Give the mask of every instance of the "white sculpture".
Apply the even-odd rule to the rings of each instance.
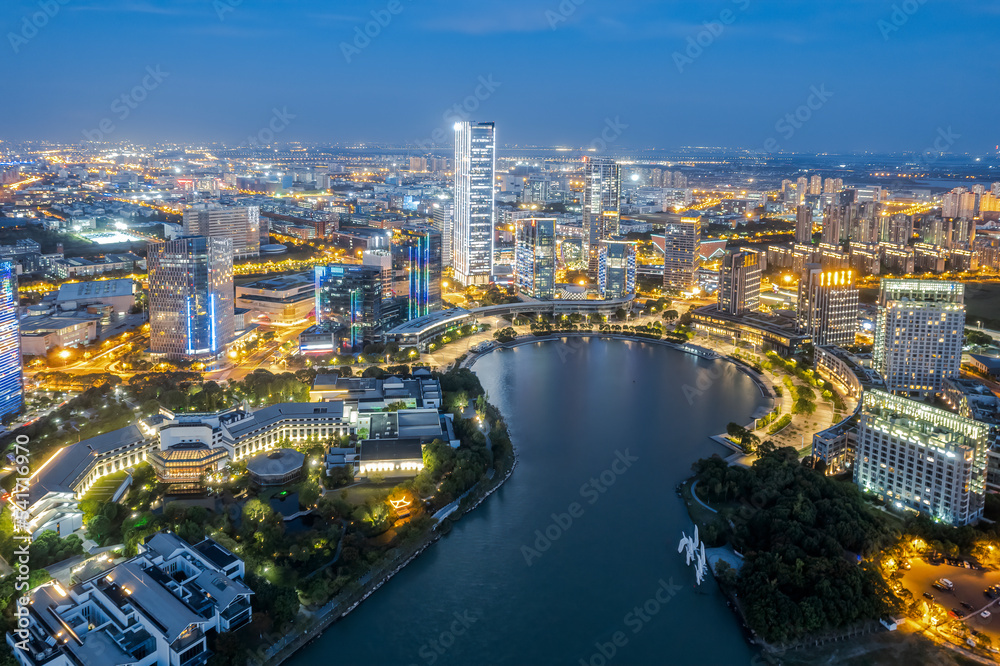
[[[689,537],[682,531],[682,538],[678,546],[678,553],[685,552],[686,565],[694,564],[695,569],[696,581],[699,586],[702,582],[707,568],[707,563],[704,544],[699,540],[698,529],[696,525],[693,537]]]

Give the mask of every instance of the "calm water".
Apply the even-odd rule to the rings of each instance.
[[[661,346],[621,341],[544,342],[492,353],[474,366],[493,403],[505,413],[521,461],[508,483],[350,615],[290,660],[289,664],[557,664],[604,663],[600,650],[613,655],[608,664],[751,664],[752,656],[735,619],[711,580],[703,592],[693,591],[693,577],[675,550],[681,530],[691,530],[684,507],[674,492],[675,485],[690,475],[693,460],[725,450],[706,436],[723,431],[728,421],[746,422],[762,400],[756,386],[728,363],[707,361]],[[535,531],[550,535],[548,547]]]

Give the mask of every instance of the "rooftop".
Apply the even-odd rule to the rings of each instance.
[[[122,279],[102,280],[64,284],[60,286],[56,301],[58,303],[77,300],[106,298],[133,295],[135,282],[130,278],[120,278]]]

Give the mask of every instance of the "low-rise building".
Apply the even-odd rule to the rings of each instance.
[[[786,357],[802,351],[806,344],[811,342],[810,336],[794,332],[794,318],[790,319],[779,315],[767,315],[763,313],[751,313],[740,315],[731,315],[720,310],[717,304],[692,310],[693,326],[697,331],[732,341],[750,344],[764,351],[773,351]]]
[[[110,280],[98,280],[85,282],[64,284],[60,286],[56,299],[56,305],[63,310],[69,310],[82,309],[94,304],[111,305],[116,312],[122,315],[126,314],[135,304],[135,283],[130,277]]]
[[[136,666],[200,666],[209,658],[208,639],[211,634],[234,631],[250,622],[252,590],[243,583],[243,561],[209,538],[192,546],[171,533],[158,533],[139,546],[138,555],[93,578],[66,589],[54,581],[41,586],[30,593],[31,602],[26,606],[28,621],[16,631],[7,633],[6,640],[20,666],[79,666],[89,664],[130,664]]]
[[[235,287],[236,298],[235,307],[250,309],[252,318],[280,325],[290,325],[306,321],[315,306],[315,283],[313,273],[300,273],[291,275],[271,277]]]
[[[24,317],[20,323],[21,353],[28,356],[42,356],[57,348],[85,346],[97,340],[98,332],[97,325],[102,316],[86,313],[68,313],[64,314]]]

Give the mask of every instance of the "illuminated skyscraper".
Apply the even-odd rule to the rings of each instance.
[[[420,224],[413,224],[394,230],[392,246],[393,292],[396,297],[408,297],[406,320],[423,316],[441,308],[441,281],[442,259],[441,236],[435,228]]]
[[[759,310],[761,277],[760,257],[756,252],[744,250],[738,251],[731,250],[724,255],[721,268],[718,299],[719,311],[734,315],[739,315]]]
[[[475,123],[468,121],[460,121],[455,124],[455,157],[453,266],[456,279],[466,285],[490,283],[493,271],[495,205],[494,192],[495,170],[495,124],[491,122]]]
[[[440,235],[441,241],[441,246],[442,266],[447,267],[452,266],[453,259],[454,225],[454,204],[450,201],[442,201],[433,205],[434,209],[433,216],[434,226]]]
[[[800,277],[798,291],[797,323],[800,331],[812,337],[814,344],[843,346],[854,344],[858,326],[859,310],[859,291],[853,282],[853,270],[824,270],[820,264],[811,263],[806,265]]]
[[[699,267],[701,216],[671,215],[671,220],[665,223],[664,252],[664,289],[681,291],[690,289],[697,284],[696,272]]]
[[[585,232],[589,234],[589,239],[592,249],[592,256],[596,256],[598,241],[618,235],[620,211],[621,178],[619,165],[611,158],[584,157],[584,186],[583,209],[584,216],[583,225]]]
[[[211,359],[222,355],[234,338],[234,296],[232,240],[227,238],[210,238],[197,235],[148,245],[149,304],[151,335],[150,351],[155,354],[162,354],[171,359]]]
[[[515,221],[515,283],[520,292],[537,299],[553,299],[555,292],[555,252],[556,248],[555,229],[556,222],[554,218],[523,218]]]
[[[19,302],[15,264],[10,261],[0,261],[0,417],[16,413],[21,409],[23,402],[23,374],[18,315]]]
[[[883,376],[887,389],[893,392],[922,397],[942,391],[944,379],[959,376],[965,323],[964,285],[960,283],[903,279],[882,279],[873,353],[873,365]]]
[[[382,271],[380,267],[373,266],[336,264],[315,267],[316,293],[316,321],[318,325],[330,322],[345,326],[349,332],[349,343],[353,349],[373,338],[382,325],[383,309]]]
[[[620,299],[635,293],[636,271],[636,242],[609,238],[600,241],[598,260],[598,280],[601,296],[604,300]]]
[[[261,236],[259,207],[253,206],[243,207],[239,206],[227,207],[205,204],[197,204],[184,211],[183,222],[185,235],[218,238],[230,238],[232,242],[234,259],[256,258],[260,253]]]

